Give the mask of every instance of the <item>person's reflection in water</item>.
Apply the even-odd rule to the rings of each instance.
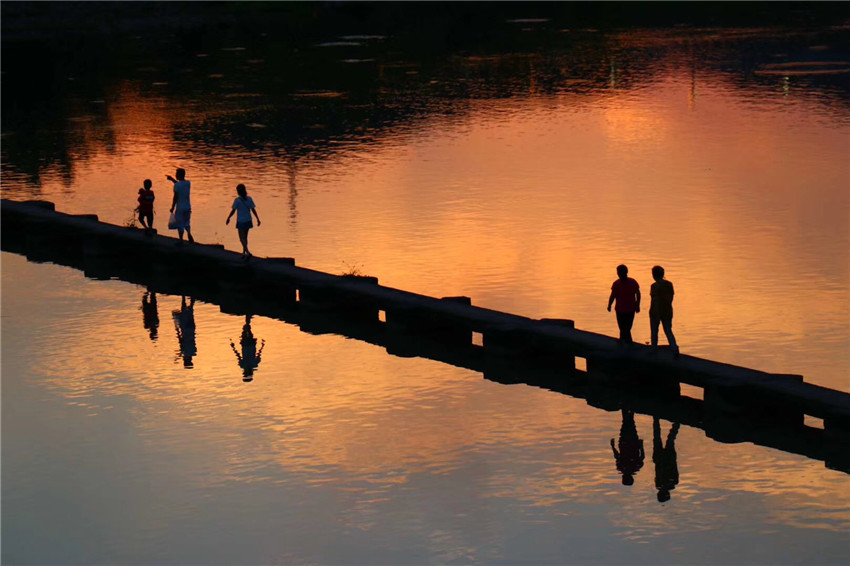
[[[253,380],[253,373],[257,368],[261,360],[261,354],[265,344],[265,340],[261,340],[259,351],[257,348],[257,340],[254,336],[251,327],[251,319],[252,315],[246,315],[240,340],[241,352],[237,350],[233,341],[230,344],[238,360],[238,364],[243,371],[243,382],[249,382]]]
[[[657,498],[660,503],[670,500],[670,492],[678,484],[679,478],[677,463],[677,457],[675,449],[675,439],[679,429],[679,423],[673,423],[667,437],[666,446],[662,444],[660,423],[658,417],[653,418],[653,453],[652,458],[655,465],[655,483],[658,490]]]
[[[147,289],[142,298],[142,302],[141,309],[143,313],[143,324],[145,329],[149,331],[150,339],[156,342],[158,335],[158,330],[159,322],[156,293]]]
[[[622,475],[622,485],[630,485],[634,483],[634,476],[643,466],[645,455],[643,440],[639,438],[634,419],[634,413],[631,409],[622,408],[622,423],[619,438],[618,449],[615,445],[615,439],[611,439],[610,444],[614,454],[617,469]]]
[[[180,348],[177,356],[182,356],[184,367],[188,369],[193,367],[192,357],[197,354],[195,331],[194,308],[194,298],[190,298],[188,305],[185,296],[181,296],[181,309],[172,311],[174,321]]]

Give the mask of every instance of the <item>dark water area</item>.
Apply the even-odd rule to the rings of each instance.
[[[843,3],[509,3],[292,3],[164,2],[160,3],[12,2],[3,6],[3,164],[37,181],[42,170],[56,165],[69,180],[74,159],[85,159],[88,144],[113,145],[109,108],[127,81],[139,82],[140,96],[165,97],[186,107],[184,116],[173,132],[174,142],[224,149],[234,146],[296,157],[337,153],[348,142],[362,144],[409,130],[430,116],[456,116],[466,111],[459,101],[565,94],[592,95],[608,89],[615,73],[618,91],[639,89],[667,70],[657,62],[668,53],[702,73],[718,74],[744,89],[774,89],[773,72],[754,77],[760,69],[781,69],[788,60],[792,74],[816,59],[818,73],[806,72],[798,87],[846,110],[850,100],[848,74],[828,72],[847,67],[845,52],[811,50],[811,38],[847,47],[847,29],[842,25],[850,15]],[[66,124],[82,114],[100,131],[100,140]],[[717,34],[717,26],[743,26],[730,33]],[[262,59],[249,59],[245,53],[262,53]],[[662,30],[645,38],[646,30]]]

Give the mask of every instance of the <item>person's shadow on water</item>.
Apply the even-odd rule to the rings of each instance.
[[[653,418],[653,453],[652,458],[655,465],[655,483],[658,490],[657,498],[660,503],[670,500],[670,492],[679,483],[679,476],[677,464],[677,456],[675,448],[675,439],[679,429],[679,423],[673,423],[667,437],[666,446],[662,443],[660,423],[658,417]]]
[[[188,369],[193,367],[192,357],[197,354],[194,313],[194,298],[190,298],[188,305],[185,296],[181,296],[181,309],[172,311],[179,344],[178,359],[182,356],[184,367]]]
[[[241,352],[235,348],[235,343],[231,340],[230,344],[237,358],[238,364],[243,373],[243,381],[248,382],[252,381],[254,372],[258,367],[261,360],[261,355],[266,341],[261,340],[259,351],[257,348],[257,340],[254,336],[251,327],[251,321],[252,315],[246,315],[240,340]]]
[[[158,315],[157,298],[155,292],[148,290],[143,294],[141,309],[143,313],[143,325],[145,329],[149,331],[150,339],[156,342],[158,335],[159,318]]]
[[[638,435],[634,418],[634,413],[631,409],[622,408],[622,421],[618,445],[615,447],[615,439],[611,438],[610,443],[615,459],[617,470],[622,474],[622,485],[634,485],[634,476],[643,466],[645,455],[643,441]]]

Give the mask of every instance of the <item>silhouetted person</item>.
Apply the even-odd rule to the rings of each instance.
[[[678,484],[679,478],[677,463],[677,457],[675,449],[675,439],[679,429],[679,423],[673,423],[667,437],[666,446],[662,444],[659,418],[653,417],[653,453],[652,458],[655,465],[655,483],[658,490],[657,498],[660,503],[670,500],[670,492]]]
[[[190,224],[192,208],[191,210],[190,194],[191,186],[190,181],[185,179],[185,170],[181,168],[177,168],[175,173],[176,179],[166,174],[166,178],[174,184],[173,193],[173,197],[170,212],[174,212],[176,223],[174,227],[178,230],[179,240],[182,241],[184,230],[186,231],[189,243],[194,242],[191,232]]]
[[[645,456],[643,440],[639,438],[635,424],[633,411],[622,408],[622,423],[620,431],[618,446],[619,450],[615,446],[615,439],[611,439],[610,444],[615,458],[617,470],[622,474],[622,485],[630,485],[634,483],[634,475],[642,468]]]
[[[245,260],[252,256],[248,249],[248,232],[253,226],[251,215],[252,213],[257,220],[258,228],[261,224],[253,199],[247,195],[246,185],[239,183],[236,188],[238,196],[234,200],[231,210],[226,220],[226,225],[229,224],[230,220],[235,212],[237,215],[236,226],[243,249],[242,255]]]
[[[157,337],[159,322],[156,293],[148,290],[143,294],[141,309],[143,313],[143,324],[145,329],[149,330],[150,340],[155,341]]]
[[[184,368],[193,368],[192,357],[197,354],[195,331],[194,310],[194,298],[190,298],[188,305],[184,295],[181,299],[181,309],[172,311],[172,313],[179,343],[179,355],[183,357]]]
[[[633,325],[635,314],[640,312],[641,295],[637,281],[628,276],[628,267],[622,264],[617,267],[618,278],[612,285],[607,309],[610,313],[612,304],[616,301],[615,309],[617,321],[620,333],[620,341],[625,344],[632,344],[631,329]]]
[[[679,349],[672,328],[673,309],[672,305],[674,294],[673,284],[664,278],[665,270],[660,266],[655,265],[652,269],[652,275],[655,281],[650,288],[651,302],[649,313],[651,336],[651,344],[653,348],[657,348],[658,342],[658,331],[659,323],[661,324],[669,344],[676,357],[678,357]]]
[[[231,346],[237,358],[239,366],[243,371],[243,381],[248,382],[253,381],[253,373],[257,368],[261,360],[261,354],[265,343],[262,339],[259,350],[257,350],[257,340],[254,336],[251,329],[250,323],[252,315],[246,315],[245,322],[243,326],[240,341],[241,353],[236,349],[235,345],[231,340]]]
[[[152,187],[152,181],[146,178],[143,183],[144,188],[139,189],[138,204],[139,221],[148,234],[153,228],[154,209],[153,208],[155,197]]]

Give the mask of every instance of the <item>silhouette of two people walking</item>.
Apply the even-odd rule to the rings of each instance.
[[[670,500],[670,491],[674,489],[679,481],[675,440],[680,427],[679,423],[673,423],[667,436],[666,443],[662,441],[660,422],[657,417],[653,417],[653,449],[652,458],[655,468],[655,484],[657,491],[657,498],[660,503]],[[611,438],[610,443],[614,456],[617,470],[621,473],[623,485],[634,485],[634,477],[644,465],[645,455],[643,440],[639,437],[632,410],[622,407],[621,412],[622,418],[619,439],[615,446],[615,439]]]
[[[610,313],[613,303],[619,330],[619,339],[622,344],[629,345],[633,343],[631,332],[636,314],[640,313],[641,297],[640,286],[636,280],[628,276],[628,267],[622,264],[617,267],[618,279],[613,282],[609,296],[607,309]],[[679,354],[679,349],[672,328],[674,288],[672,283],[664,278],[665,272],[663,267],[656,265],[651,270],[654,281],[650,290],[651,302],[649,311],[651,342],[652,347],[656,349],[658,345],[658,329],[661,324],[670,347],[676,358]]]

